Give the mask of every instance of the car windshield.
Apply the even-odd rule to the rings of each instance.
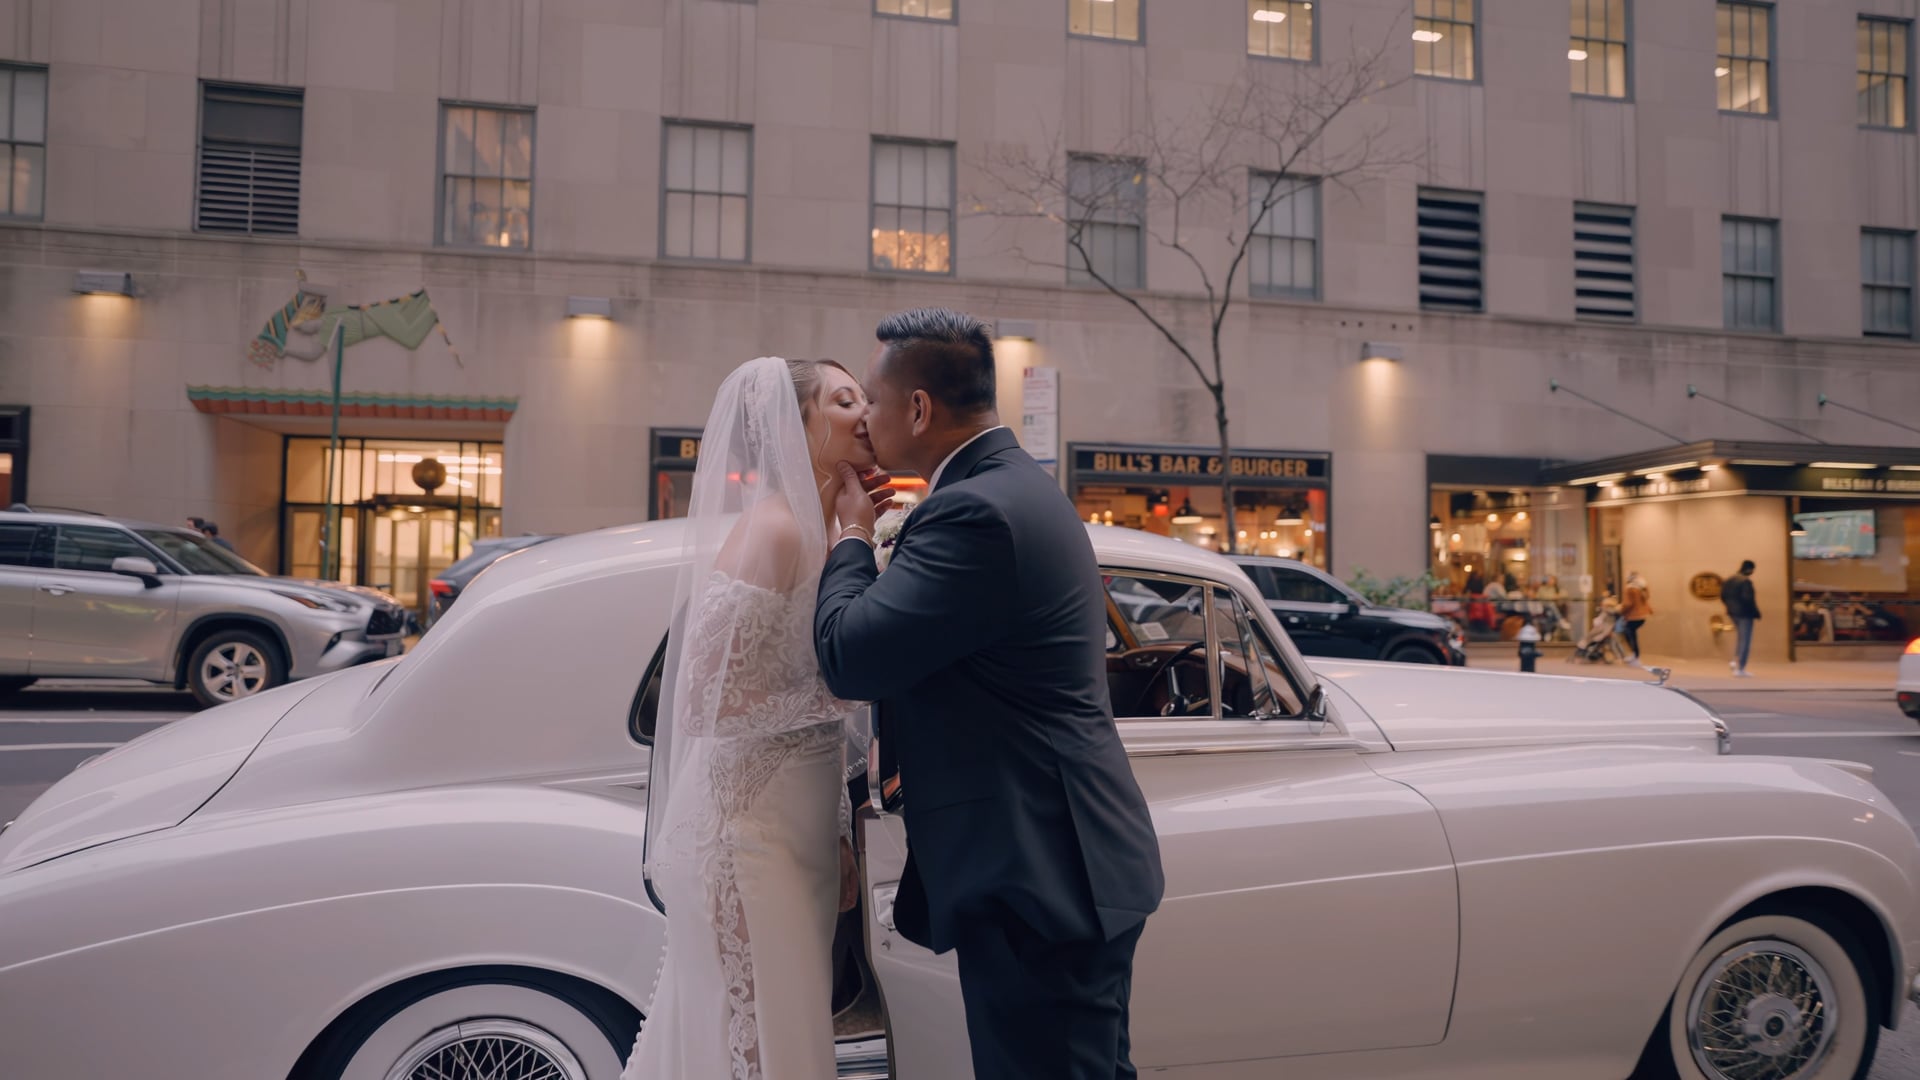
[[[138,530],[140,536],[187,569],[191,575],[268,576],[266,572],[200,535],[179,531],[157,530]]]

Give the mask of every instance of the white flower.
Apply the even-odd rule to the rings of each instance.
[[[879,570],[884,571],[890,559],[891,554],[911,510],[897,508],[888,511],[877,520],[874,530],[875,559]]]

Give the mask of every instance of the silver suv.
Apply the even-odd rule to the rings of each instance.
[[[15,692],[39,678],[97,677],[144,680],[189,689],[206,707],[238,700],[288,682],[399,654],[407,615],[395,598],[377,590],[322,581],[272,576],[189,529],[69,512],[42,512],[17,507],[0,513],[0,694]]]

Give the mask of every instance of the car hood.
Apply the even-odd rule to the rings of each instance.
[[[1414,628],[1446,631],[1451,628],[1451,624],[1445,617],[1431,613],[1410,609],[1379,606],[1366,606],[1362,611],[1368,615],[1388,619],[1398,624]]]
[[[1592,742],[1636,742],[1716,749],[1721,725],[1711,711],[1686,694],[1645,682],[1492,672],[1423,665],[1314,660],[1308,664],[1318,675],[1347,692],[1369,715],[1396,750],[1468,749]]]
[[[177,720],[82,764],[40,796],[0,836],[0,874],[118,839],[172,827],[187,819],[225,784],[281,718],[323,682],[324,678],[300,682]]]
[[[266,590],[282,590],[293,588],[338,596],[343,594],[377,606],[399,606],[399,601],[389,593],[367,586],[353,585],[320,579],[280,576],[224,575],[192,575],[197,578],[218,580],[222,585],[232,584]]]

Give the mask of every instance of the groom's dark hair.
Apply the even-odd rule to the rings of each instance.
[[[960,312],[937,308],[919,308],[896,313],[885,318],[876,329],[876,338],[885,345],[890,372],[907,384],[926,391],[937,403],[963,418],[972,418],[993,410],[998,402],[991,335],[985,322]]]

